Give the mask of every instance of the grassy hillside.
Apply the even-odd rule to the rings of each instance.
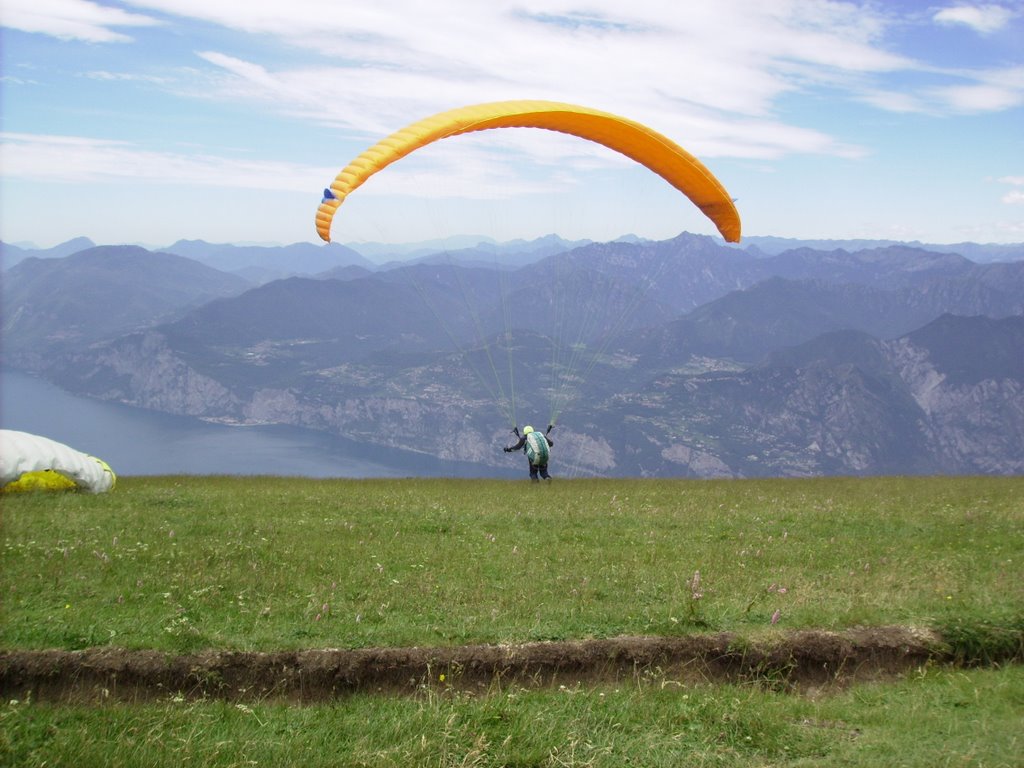
[[[418,480],[380,481],[170,477],[124,479],[111,495],[3,496],[0,650],[108,645],[182,652],[202,648],[272,649],[447,644],[731,630],[750,637],[796,628],[899,623],[937,628],[960,643],[982,642],[978,628],[1011,627],[1018,640],[1024,612],[1024,478],[945,478],[721,482],[691,481],[560,481],[538,488],[523,482]],[[198,700],[174,690],[144,702],[125,703],[98,690],[87,703],[51,704],[8,695],[0,707],[0,765],[235,766],[743,766],[1018,766],[1024,750],[1018,724],[1024,701],[1024,667],[1012,665],[983,669],[926,665],[896,680],[804,690],[801,696],[764,680],[724,685],[673,678],[656,669],[636,670],[632,678],[544,689],[496,680],[485,693],[462,690],[434,671],[407,697],[357,693],[305,707],[278,700]]]
[[[927,671],[896,683],[866,685],[824,696],[800,697],[751,686],[681,687],[641,679],[631,685],[551,690],[503,689],[484,697],[466,696],[437,685],[414,697],[355,696],[320,706],[298,707],[277,703],[188,702],[169,697],[163,704],[54,707],[22,701],[5,702],[0,710],[0,766],[117,766],[124,768],[231,768],[252,765],[301,768],[450,766],[562,768],[566,766],[597,768],[707,766],[726,768],[846,768],[966,766],[977,768],[1019,768],[1024,747],[1019,726],[1024,697],[1024,666],[1001,670]]]
[[[166,477],[124,479],[110,495],[30,495],[4,498],[0,584],[6,618],[0,627],[0,648],[76,648],[105,645],[178,651],[213,648],[242,650],[495,643],[721,630],[754,633],[777,628],[902,624],[942,627],[952,623],[1014,620],[1024,614],[1024,589],[1020,554],[1024,549],[1024,478],[920,478],[735,481],[558,481],[542,488],[511,481],[395,480],[333,480]]]

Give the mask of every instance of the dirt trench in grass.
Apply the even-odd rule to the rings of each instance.
[[[673,685],[748,681],[809,694],[860,681],[893,677],[930,662],[947,663],[955,660],[935,632],[896,626],[852,629],[841,632],[803,630],[754,641],[729,633],[672,637],[627,637],[562,642],[417,648],[326,649],[276,652],[204,651],[184,655],[103,647],[82,650],[0,651],[0,693],[7,699],[72,702],[218,698],[233,701],[281,700],[310,703],[335,699],[358,691],[395,695],[450,689],[482,693],[508,686],[535,688],[647,681]]]

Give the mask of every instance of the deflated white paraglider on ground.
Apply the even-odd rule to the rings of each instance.
[[[115,472],[102,460],[45,437],[13,430],[0,430],[0,492],[35,490],[79,490],[96,493],[112,490],[116,482]]]

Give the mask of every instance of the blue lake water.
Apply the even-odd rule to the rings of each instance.
[[[318,432],[285,426],[231,427],[75,396],[48,382],[17,371],[4,370],[0,372],[0,427],[43,435],[105,460],[119,476],[181,474],[273,475],[354,478],[432,476],[472,477],[503,474],[478,467],[467,467],[409,453],[365,446]]]

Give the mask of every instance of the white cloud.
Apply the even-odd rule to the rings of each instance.
[[[956,112],[969,113],[1000,111],[1010,109],[1024,105],[1024,66],[994,71],[985,71],[966,74],[973,82],[934,88],[931,94],[944,106]]]
[[[1002,196],[1001,200],[1004,204],[1013,205],[1024,204],[1024,190],[1018,189],[1011,189]],[[1012,187],[1024,187],[1024,176],[1005,176],[994,180],[999,183],[1008,185]]]
[[[103,70],[96,70],[82,73],[83,77],[94,80],[112,82],[142,82],[160,84],[165,84],[170,82],[169,78],[135,73],[115,72],[111,72]]]
[[[363,137],[368,144],[438,110],[440,104],[447,108],[476,102],[521,97],[522,91],[491,90],[470,84],[436,82],[418,72],[367,72],[354,79],[345,68],[272,72],[261,66],[214,52],[203,52],[201,57],[223,69],[213,86],[205,84],[203,96],[215,99],[245,96],[307,120],[339,126],[349,133]],[[593,98],[576,99],[577,103],[599,107],[640,120],[674,139],[701,157],[731,156],[755,159],[772,159],[794,152],[854,157],[863,155],[863,149],[842,143],[821,132],[793,126],[777,120],[730,115],[686,103],[667,102],[652,95],[644,101],[632,93],[625,96],[593,94]],[[523,157],[543,162],[543,154],[553,145],[551,136],[536,138],[536,132],[526,131],[488,137],[486,144],[493,146],[514,145]],[[581,153],[568,148],[579,144],[579,140],[567,140],[558,151],[563,163],[572,163]],[[546,92],[532,96],[557,100],[565,94]],[[381,93],[409,94],[406,98],[380,99]]]
[[[732,114],[763,117],[773,111],[777,98],[798,88],[833,82],[842,73],[883,73],[913,65],[880,44],[887,29],[884,17],[856,4],[818,0],[720,0],[715,3],[667,3],[663,0],[590,0],[583,6],[576,0],[494,0],[490,2],[395,0],[343,4],[320,0],[257,4],[244,0],[131,0],[135,6],[204,21],[251,34],[272,36],[294,47],[319,53],[333,65],[321,69],[319,82],[360,90],[359,107],[393,126],[396,101],[406,117],[420,113],[424,93],[429,93],[433,105],[455,106],[476,101],[530,97],[581,102],[623,112],[639,106],[651,115],[681,111],[695,104]]]
[[[332,180],[341,167],[314,167],[282,162],[230,158],[200,153],[154,152],[129,142],[71,136],[41,135],[8,132],[0,134],[0,156],[5,178],[76,184],[104,184],[124,181],[299,192],[307,195],[322,188]],[[431,197],[504,198],[565,188],[581,180],[569,181],[563,172],[565,166],[574,162],[590,169],[621,165],[628,161],[606,149],[547,131],[547,146],[540,149],[512,133],[496,147],[473,136],[460,137],[457,146],[445,141],[409,159],[361,190],[361,196],[394,195],[423,196],[427,188]],[[545,172],[526,179],[516,175],[517,162],[508,162],[508,155],[521,161],[526,152]]]
[[[33,84],[35,81],[5,74],[0,76],[0,83],[12,85],[26,85]]]
[[[829,0],[723,0],[713,3],[681,3],[657,0],[502,0],[475,2],[468,0],[384,0],[345,4],[329,0],[293,0],[288,3],[254,3],[249,0],[125,0],[125,4],[168,19],[196,20],[259,37],[272,38],[311,56],[260,59],[225,48],[198,53],[211,66],[211,81],[199,83],[191,94],[224,100],[247,99],[264,103],[285,114],[335,125],[370,138],[432,112],[474,102],[516,98],[540,98],[581,103],[634,117],[696,148],[746,157],[768,157],[800,149],[780,137],[796,138],[800,131],[787,126],[778,105],[790,95],[829,92],[894,113],[982,112],[1006,109],[1020,104],[1020,87],[962,73],[942,75],[947,82],[924,90],[911,88],[899,78],[903,73],[939,70],[894,52],[886,35],[900,20],[886,6]],[[948,7],[932,16],[938,23],[968,24],[986,30],[1008,22],[1010,13],[1000,5]],[[799,140],[810,152],[849,153],[851,149],[820,135],[805,135]],[[771,126],[772,140],[733,130],[737,126]],[[84,0],[39,0],[98,9]],[[27,8],[34,0],[13,0]]]
[[[880,46],[887,20],[856,4],[809,0],[795,4],[787,0],[722,0],[716,3],[665,3],[658,0],[639,0],[626,6],[617,0],[591,0],[584,6],[573,0],[420,3],[416,0],[392,0],[348,6],[316,0],[299,0],[286,6],[235,0],[131,0],[136,6],[208,22],[254,34],[273,36],[289,44],[320,53],[323,62],[302,66],[244,59],[225,50],[198,53],[215,68],[191,95],[221,100],[242,98],[261,102],[286,114],[335,126],[368,139],[382,135],[433,112],[475,102],[520,98],[535,98],[578,103],[633,117],[660,130],[701,155],[771,159],[792,152],[857,156],[864,152],[814,130],[795,127],[778,114],[778,100],[795,91],[826,87],[912,66],[913,62]]]
[[[871,89],[867,89],[860,95],[860,100],[886,112],[901,113],[913,113],[924,112],[929,109],[918,95],[911,93]]]
[[[104,79],[88,121],[111,115],[110,136],[143,131],[137,144],[53,136],[6,138],[4,173],[23,177],[111,182],[128,179],[259,189],[319,189],[358,151],[390,132],[434,112],[474,102],[527,98],[574,102],[633,117],[671,137],[703,159],[738,178],[755,166],[782,172],[787,156],[883,157],[891,133],[877,130],[879,112],[892,133],[935,122],[903,120],[899,115],[954,116],[1004,112],[986,123],[1001,131],[1024,102],[1024,68],[1012,40],[1016,15],[999,22],[998,6],[941,0],[956,5],[938,12],[870,0],[722,0],[713,3],[670,0],[405,0],[292,0],[280,4],[239,0],[0,0],[6,25],[95,42],[138,36],[138,45],[95,49],[81,61],[61,54],[48,61],[41,83],[67,85],[67,71],[77,64],[76,89]],[[410,158],[371,183],[361,195],[424,193],[431,163],[445,165],[445,193],[479,196],[587,183],[589,171],[615,169],[629,162],[592,144],[542,131],[509,131],[483,138],[462,137]],[[73,105],[20,121],[18,131],[103,133],[98,122],[78,122]],[[253,158],[281,157],[319,145],[328,144],[327,170],[242,160],[234,149],[251,145]],[[951,36],[937,24],[1004,31],[970,47],[937,47]],[[205,144],[201,154],[153,151],[147,140],[185,134]],[[138,112],[162,101],[154,88],[130,92],[118,82],[147,81],[166,89],[166,113],[155,119]],[[250,136],[228,133],[227,127],[238,117],[260,123]],[[951,139],[983,121],[949,120]],[[196,118],[195,105],[208,99],[209,117]],[[37,96],[9,81],[12,96]],[[133,25],[158,23],[161,27],[133,33]],[[69,33],[61,24],[77,18],[82,24]],[[8,5],[20,14],[19,26],[10,22]],[[111,122],[123,110],[130,120]],[[720,164],[722,156],[746,162]],[[187,133],[172,132],[189,120]],[[901,54],[912,50],[929,60]]]
[[[129,36],[114,29],[125,27],[145,27],[160,24],[157,20],[147,16],[131,13],[121,9],[84,0],[5,0],[0,19],[5,27],[25,32],[42,34],[66,40],[80,40],[93,43],[124,42],[131,40]]]
[[[936,12],[933,18],[937,23],[944,25],[961,25],[966,26],[981,34],[990,34],[996,32],[1005,27],[1013,15],[1011,9],[995,4],[986,4],[982,5],[959,5],[946,8]]]
[[[1000,111],[1018,106],[1024,103],[1024,92],[1014,89],[984,84],[953,86],[936,90],[936,94],[940,96],[953,110],[960,112],[979,112]]]
[[[202,154],[180,154],[145,150],[130,142],[79,137],[14,133],[1,133],[0,154],[5,177],[47,182],[73,183],[106,183],[123,181],[168,183],[237,188],[308,192],[330,173],[325,169],[304,167],[287,163],[234,159]]]
[[[943,84],[915,89],[908,86],[903,90],[885,90],[865,89],[858,99],[885,111],[895,113],[916,113],[933,115],[972,114],[1007,111],[1024,105],[1024,66],[999,70],[951,70],[931,75],[941,79]]]

